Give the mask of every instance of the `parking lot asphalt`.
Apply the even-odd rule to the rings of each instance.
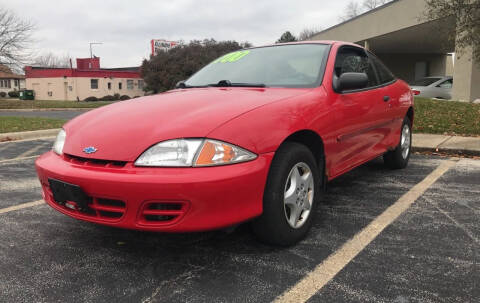
[[[69,120],[77,116],[86,112],[86,110],[72,110],[64,111],[60,110],[50,111],[46,110],[38,111],[0,111],[0,116],[6,116],[29,117],[38,117],[49,118],[62,119]]]
[[[268,302],[299,289],[295,286],[332,255],[336,255],[353,239],[411,192],[418,193],[418,199],[369,242],[322,287],[311,283],[309,302],[478,302],[480,275],[478,260],[480,241],[480,161],[471,159],[453,159],[454,163],[420,193],[416,189],[419,184],[429,179],[432,173],[451,159],[447,158],[413,155],[407,170],[387,170],[379,158],[330,182],[317,211],[314,225],[306,239],[291,248],[277,248],[261,244],[251,234],[246,223],[232,232],[219,231],[185,234],[162,234],[117,229],[75,220],[59,213],[43,203],[24,204],[42,199],[34,167],[34,157],[50,148],[52,139],[0,143],[0,302]]]

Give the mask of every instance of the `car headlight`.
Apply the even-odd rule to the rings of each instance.
[[[64,154],[63,153],[63,149],[66,137],[66,133],[64,129],[61,129],[57,135],[56,139],[52,148],[54,151],[56,153],[60,155]]]
[[[147,149],[135,162],[136,166],[176,167],[209,166],[223,165],[249,161],[254,159],[258,156],[242,148],[224,142],[208,139],[175,139],[161,142]]]

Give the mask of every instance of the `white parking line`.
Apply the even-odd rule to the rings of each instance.
[[[30,141],[43,140],[54,139],[57,137],[55,136],[47,136],[43,137],[31,138],[25,139],[13,140],[0,142],[0,146],[6,144],[12,144],[20,142]]]
[[[33,156],[19,158],[18,157],[16,158],[8,159],[4,160],[0,160],[0,164],[8,162],[18,161],[22,160],[26,160],[36,158],[40,156],[41,155],[37,155]]]
[[[411,206],[420,196],[457,162],[452,160],[445,161],[424,179],[413,187],[392,205],[339,249],[331,255],[306,276],[295,285],[280,296],[276,298],[275,302],[305,302],[319,291],[331,280],[385,229],[389,225]]]
[[[17,158],[21,158],[24,157],[29,156],[36,152],[40,149],[46,147],[43,145],[37,145],[32,148],[24,152],[17,156]]]
[[[39,200],[31,202],[30,202],[17,205],[1,209],[0,210],[0,214],[2,214],[18,210],[31,207],[40,205],[45,203],[44,200]]]

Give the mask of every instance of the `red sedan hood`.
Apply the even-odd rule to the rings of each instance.
[[[261,88],[204,88],[200,89],[192,89],[176,90],[157,95],[121,102],[90,111],[68,122],[64,127],[68,136],[63,149],[66,154],[89,158],[122,161],[133,161],[150,146],[164,140],[189,137],[203,137],[222,124],[248,111],[269,103],[301,94],[309,89]],[[83,149],[91,146],[95,147],[97,151],[91,154],[86,154]]]

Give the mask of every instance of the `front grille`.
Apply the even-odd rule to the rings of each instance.
[[[188,209],[188,202],[146,202],[143,206],[140,212],[140,216],[139,223],[145,225],[171,224],[181,219]]]
[[[127,162],[125,161],[104,160],[100,159],[94,159],[81,157],[68,154],[64,154],[66,160],[72,163],[79,165],[91,166],[98,167],[117,168],[121,168],[125,166]]]
[[[126,204],[124,201],[97,197],[90,197],[88,205],[89,206],[84,209],[79,210],[76,206],[75,201],[68,201],[65,203],[60,203],[54,199],[53,194],[49,186],[44,184],[44,188],[49,200],[54,202],[63,209],[68,212],[74,214],[97,218],[109,221],[117,221],[125,214],[126,210]]]

